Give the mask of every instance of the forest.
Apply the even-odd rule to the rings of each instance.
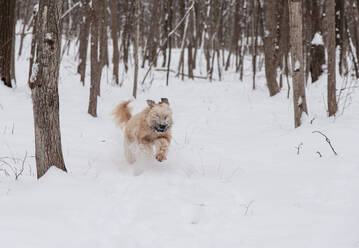
[[[359,0],[0,0],[0,247],[219,247],[359,247],[359,199],[359,157],[357,153],[359,134]],[[155,115],[154,120],[141,119],[151,135],[140,137],[141,131],[134,123],[140,114]],[[154,125],[163,126],[163,134]],[[129,137],[132,127],[135,138]]]

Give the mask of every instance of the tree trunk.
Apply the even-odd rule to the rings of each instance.
[[[108,52],[108,46],[107,27],[107,0],[103,1],[101,1],[99,5],[98,4],[99,12],[99,24],[100,50],[100,64],[101,68],[102,68],[109,65]]]
[[[138,54],[139,43],[140,29],[140,0],[134,0],[136,1],[135,10],[135,19],[136,25],[135,23],[136,30],[134,42],[134,58],[135,62],[134,69],[134,78],[133,93],[133,97],[136,98],[137,97],[138,71],[139,67]]]
[[[194,41],[193,34],[194,25],[193,20],[193,12],[192,10],[189,16],[189,20],[188,35],[188,45],[187,49],[188,53],[187,52],[188,72],[188,77],[192,79],[194,79],[193,74],[193,67],[194,69],[193,62],[193,57],[192,53],[193,47],[193,39]]]
[[[20,43],[19,47],[18,56],[21,56],[22,53],[23,43],[25,37],[25,33],[26,25],[28,24],[30,16],[31,16],[31,12],[29,7],[25,8],[25,15],[23,19],[23,23],[22,30],[20,36]]]
[[[142,62],[142,67],[144,67],[145,61],[147,59],[148,59],[148,63],[149,65],[153,64],[156,68],[157,64],[157,59],[156,55],[157,47],[158,45],[155,36],[156,38],[158,27],[158,19],[157,17],[158,13],[157,13],[159,6],[158,1],[160,0],[154,0],[150,2],[153,2],[151,13],[150,26],[148,34],[147,44],[145,54],[144,60]]]
[[[167,85],[168,87],[169,83],[169,76],[171,60],[172,48],[172,37],[169,37],[168,40],[168,45],[169,51],[167,65],[166,86]],[[173,4],[172,0],[168,0],[167,4],[168,4],[169,15],[168,20],[169,31],[168,33],[172,31],[172,27],[173,11]]]
[[[280,90],[276,79],[278,63],[277,58],[277,53],[276,49],[277,43],[277,1],[264,1],[265,27],[264,49],[265,51],[265,71],[268,89],[269,89],[270,96],[276,95]]]
[[[15,25],[15,0],[0,0],[0,42],[0,79],[7,87],[12,87],[11,80],[11,69],[12,65],[11,64],[13,55],[12,53],[14,52],[12,48],[13,44],[13,40],[15,39],[14,33]]]
[[[292,71],[293,83],[293,93],[294,111],[295,129],[301,125],[301,120],[303,112],[308,113],[306,101],[305,89],[304,84],[304,72],[303,53],[302,30],[302,0],[289,0],[290,32],[291,54]]]
[[[118,38],[118,24],[117,20],[119,19],[118,16],[117,1],[115,0],[110,0],[111,18],[111,35],[113,42],[113,56],[112,60],[113,64],[113,74],[115,82],[118,86],[119,82],[119,57]]]
[[[327,49],[328,53],[328,84],[327,88],[328,106],[328,112],[329,116],[335,115],[337,111],[336,90],[336,45],[335,22],[335,0],[326,0],[327,8],[327,20],[328,26],[327,41],[328,45]]]
[[[82,0],[81,3],[82,1],[81,15],[82,17],[80,25],[80,32],[79,37],[80,41],[79,50],[79,58],[80,62],[78,66],[78,72],[81,76],[81,81],[84,86],[85,81],[86,67],[87,57],[88,43],[90,24],[91,20],[90,19],[90,13],[89,0]]]
[[[311,56],[310,65],[310,70],[312,82],[313,83],[317,81],[322,73],[323,73],[322,66],[324,63],[325,65],[325,50],[323,45],[315,44],[314,43],[311,47],[311,51],[310,52]]]
[[[124,0],[123,11],[125,14],[125,22],[124,29],[122,33],[122,40],[121,44],[123,53],[122,58],[124,66],[125,71],[127,74],[128,68],[128,63],[129,45],[128,38],[130,30],[130,13],[129,2]]]
[[[60,24],[59,20],[61,13],[61,4],[59,0],[40,0],[39,9],[37,32],[35,39],[35,62],[32,68],[30,82],[32,90],[33,111],[34,115],[35,135],[35,151],[37,174],[38,179],[45,174],[48,169],[53,165],[65,171],[66,169],[62,153],[61,142],[60,124],[59,119],[59,105],[58,84],[60,60],[61,41]]]
[[[88,111],[89,114],[94,117],[97,117],[97,98],[99,94],[101,75],[102,70],[100,58],[98,49],[99,39],[99,7],[98,9],[99,4],[99,0],[92,0],[91,17],[91,80],[90,95]]]

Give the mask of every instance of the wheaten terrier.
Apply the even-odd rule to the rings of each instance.
[[[137,152],[143,152],[152,156],[154,151],[154,156],[160,162],[167,159],[166,158],[171,140],[171,128],[173,123],[172,116],[172,112],[169,106],[168,98],[161,98],[161,100],[158,104],[151,100],[147,100],[148,107],[141,112],[133,116],[132,116],[128,105],[131,101],[131,100],[120,103],[114,110],[113,113],[116,123],[120,126],[125,128],[124,147],[125,157],[129,163],[135,163]]]

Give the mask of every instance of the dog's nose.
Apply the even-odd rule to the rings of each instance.
[[[166,125],[159,125],[159,128],[163,130],[166,128]]]

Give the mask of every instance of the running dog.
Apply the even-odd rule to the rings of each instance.
[[[116,124],[124,129],[124,151],[126,159],[131,164],[136,161],[136,152],[144,152],[153,156],[159,161],[161,162],[167,159],[167,155],[171,139],[171,128],[173,124],[172,116],[172,112],[170,108],[168,98],[161,98],[160,102],[156,103],[152,100],[147,100],[148,106],[141,112],[133,116],[129,107],[130,100],[122,102],[114,109],[113,114]]]

